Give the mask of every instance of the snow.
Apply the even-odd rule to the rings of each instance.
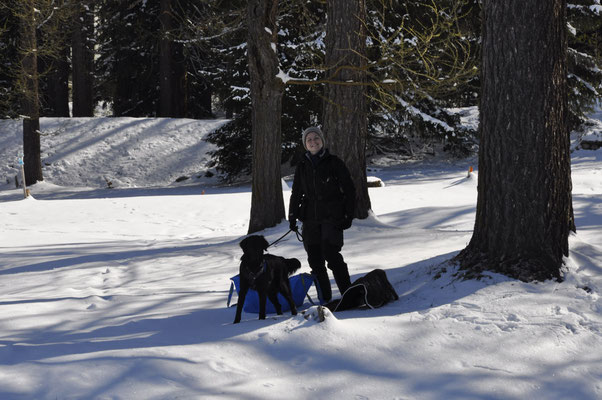
[[[592,114],[596,119],[589,119],[586,129],[582,132],[580,132],[580,141],[597,142],[602,143],[602,110],[598,110]]]
[[[440,120],[420,111],[419,109],[415,107],[410,105],[407,101],[403,100],[401,97],[397,96],[397,100],[402,106],[407,107],[410,114],[415,115],[421,117],[422,120],[427,121],[433,124],[438,125],[448,132],[452,132],[455,130],[443,121]]]
[[[16,156],[21,145],[20,122],[0,120],[0,295],[0,399],[525,399],[602,399],[602,228],[602,151],[573,151],[573,197],[578,233],[570,238],[571,254],[566,260],[565,282],[523,283],[492,273],[479,282],[454,280],[455,267],[445,263],[469,242],[474,221],[478,169],[467,174],[475,159],[452,162],[436,158],[405,164],[381,163],[369,172],[386,185],[369,189],[374,213],[347,229],[344,253],[353,280],[378,267],[385,270],[401,299],[376,310],[356,310],[329,314],[322,324],[313,319],[309,302],[304,305],[305,315],[271,316],[260,322],[255,314],[243,314],[243,323],[233,325],[235,308],[226,308],[230,277],[238,274],[239,244],[248,226],[251,197],[250,186],[224,186],[205,176],[211,146],[201,139],[226,121],[115,118],[41,119],[45,181],[30,187],[33,196],[24,200],[22,189],[15,188]],[[302,260],[302,272],[309,272],[303,246],[290,234],[269,252]],[[262,232],[271,243],[289,230],[287,222]],[[282,183],[285,204],[290,194],[290,178]],[[175,183],[182,174],[191,178]],[[110,190],[104,177],[114,182]]]
[[[289,75],[280,69],[279,68],[278,74],[275,76],[278,78],[284,83],[286,83],[291,79]]]

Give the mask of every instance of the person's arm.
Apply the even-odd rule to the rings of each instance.
[[[344,200],[345,216],[345,220],[343,225],[343,229],[347,229],[351,226],[351,222],[354,216],[355,208],[355,199],[356,195],[355,191],[355,187],[349,171],[344,162],[340,159],[339,166],[337,169],[337,173],[340,186],[343,192]]]

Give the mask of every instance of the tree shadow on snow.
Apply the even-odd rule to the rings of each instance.
[[[473,294],[482,288],[490,285],[487,281],[463,280],[455,276],[458,267],[449,262],[458,252],[445,253],[431,258],[396,268],[384,268],[388,278],[399,296],[399,300],[390,303],[378,309],[364,309],[336,312],[335,315],[338,319],[355,318],[361,317],[366,318],[390,316],[415,312],[423,312],[458,300]],[[352,281],[364,275],[351,276]]]
[[[216,183],[206,185],[201,182],[184,183],[178,185],[170,186],[119,188],[110,189],[108,188],[78,188],[60,187],[49,189],[43,189],[37,190],[35,185],[30,186],[32,196],[37,200],[78,200],[101,199],[110,199],[140,197],[171,196],[198,196],[203,195],[210,196],[216,194],[220,195],[227,194],[250,193],[251,189],[248,184],[232,185]],[[0,202],[10,202],[23,200],[23,193],[22,189],[10,189],[12,190],[0,193]]]
[[[154,245],[150,248],[148,244],[141,243],[138,249],[132,249],[131,243],[115,242],[101,242],[97,244],[90,243],[82,244],[68,244],[24,250],[3,251],[3,263],[10,266],[3,267],[0,263],[0,276],[24,273],[41,272],[62,268],[76,267],[79,269],[86,268],[85,264],[94,264],[91,266],[97,268],[101,264],[113,265],[126,261],[130,262],[134,259],[155,261],[164,257],[176,257],[202,251],[229,244],[234,245],[240,241],[240,236],[232,240],[221,241],[214,243],[208,243],[184,244],[180,241],[175,241],[171,244]],[[24,265],[9,265],[17,260],[35,260],[40,259],[45,261],[28,263]]]

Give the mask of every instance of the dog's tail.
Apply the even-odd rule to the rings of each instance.
[[[301,268],[301,264],[299,260],[295,258],[290,258],[292,259],[285,259],[285,263],[287,267],[287,271],[289,276],[293,274],[298,270]]]

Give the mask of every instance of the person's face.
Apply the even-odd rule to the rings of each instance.
[[[305,143],[306,147],[311,154],[314,155],[318,153],[322,148],[323,144],[322,140],[318,134],[314,132],[310,132],[306,137]]]

